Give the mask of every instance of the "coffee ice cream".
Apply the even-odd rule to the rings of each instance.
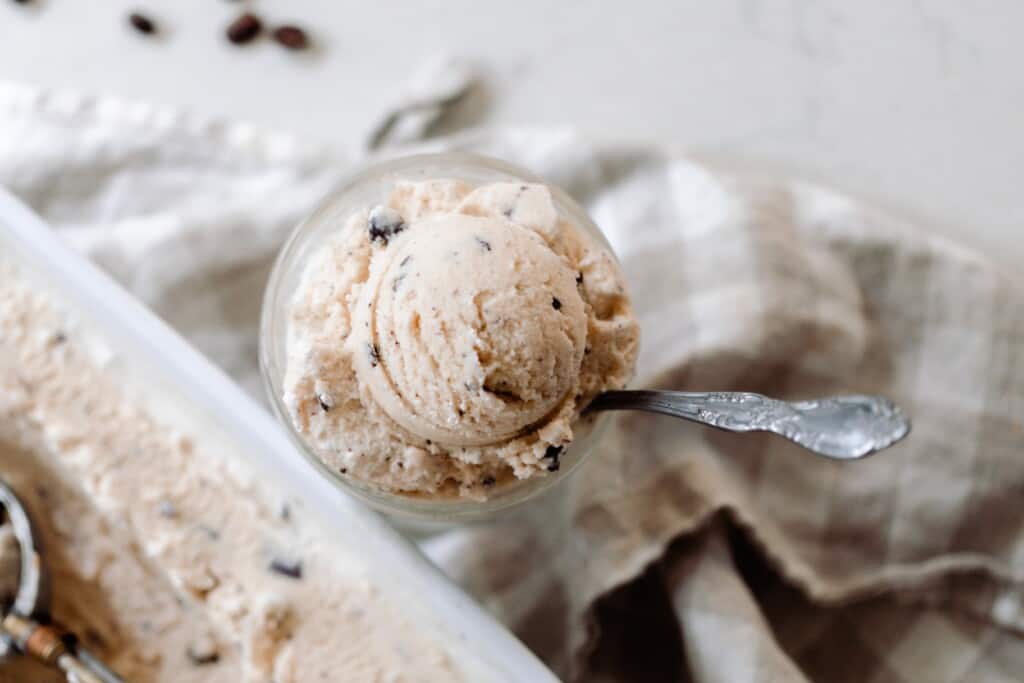
[[[580,413],[598,392],[624,386],[631,374],[637,350],[638,330],[617,264],[604,245],[558,211],[550,190],[544,184],[505,182],[474,187],[456,179],[397,183],[385,204],[357,210],[308,261],[293,300],[288,327],[284,401],[295,427],[318,458],[343,475],[385,491],[430,496],[460,496],[483,500],[504,483],[546,475],[560,467],[560,456],[586,420]]]
[[[407,603],[335,534],[327,533],[302,500],[276,489],[246,465],[245,454],[226,451],[225,439],[183,428],[172,413],[156,410],[147,400],[146,385],[126,380],[108,341],[81,329],[81,321],[0,257],[0,476],[19,496],[33,518],[52,583],[52,616],[127,680],[137,682],[306,683],[312,681],[444,681],[481,679],[463,672],[474,656],[430,628],[419,628]],[[0,683],[47,683],[64,679],[21,656],[0,660]],[[9,602],[17,577],[18,549],[0,518],[0,599]]]

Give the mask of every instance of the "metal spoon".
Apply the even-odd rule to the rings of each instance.
[[[124,683],[124,681],[60,628],[50,622],[47,612],[49,593],[45,566],[34,530],[25,507],[11,488],[0,479],[0,520],[10,524],[18,544],[20,564],[17,595],[4,614],[0,604],[0,661],[15,654],[27,656],[61,671],[69,683]]]
[[[910,431],[910,421],[894,403],[882,397],[855,395],[787,402],[752,393],[740,392],[691,393],[687,392],[641,390],[637,391],[610,391],[597,396],[587,410],[638,410],[669,415],[733,432],[765,431],[780,435],[819,455],[840,460],[859,459],[891,446],[905,437]]]

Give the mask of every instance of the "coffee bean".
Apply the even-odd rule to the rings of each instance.
[[[251,13],[244,13],[232,22],[226,30],[226,36],[231,43],[238,45],[247,43],[253,40],[261,33],[263,26],[261,20],[255,15]]]
[[[143,34],[150,35],[155,33],[157,29],[155,23],[148,17],[140,13],[131,13],[128,18],[130,24],[134,29]]]
[[[308,36],[304,30],[294,26],[286,25],[275,29],[272,35],[275,41],[281,45],[291,50],[301,50],[307,48],[309,44]]]

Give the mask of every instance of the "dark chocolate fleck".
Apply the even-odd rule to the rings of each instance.
[[[511,218],[514,212],[515,206],[513,205],[503,210],[503,215],[507,218]]]
[[[291,510],[290,506],[287,502],[283,502],[280,508],[279,515],[281,520],[285,521],[289,521],[291,518]]]
[[[250,42],[258,36],[261,32],[263,27],[262,22],[255,14],[249,13],[243,13],[230,24],[227,28],[225,34],[228,40],[232,43],[238,45],[244,44]]]
[[[66,333],[62,331],[58,331],[52,336],[51,340],[53,344],[58,345],[65,343],[67,341],[67,337]]]
[[[465,413],[464,410],[460,409],[457,410],[459,416],[462,417],[466,414]]]
[[[380,355],[379,348],[374,344],[367,344],[367,350],[369,357],[371,367],[376,367],[379,363],[380,359]]]
[[[301,50],[308,47],[309,41],[307,33],[302,29],[295,26],[285,25],[274,30],[273,35],[274,40],[283,46],[291,50]]]
[[[158,511],[161,516],[171,519],[178,517],[178,510],[172,501],[168,500],[161,500],[158,504]]]
[[[492,247],[490,243],[479,236],[475,236],[476,241],[484,250],[489,252],[492,251]]]
[[[129,24],[137,31],[143,34],[150,35],[156,33],[157,27],[153,20],[143,14],[136,12],[132,12],[128,18]]]
[[[200,649],[189,646],[186,651],[187,656],[192,663],[198,666],[214,664],[218,662],[220,657],[216,650],[208,649]]]
[[[432,445],[432,441],[428,439],[426,441],[427,446]]]
[[[557,297],[553,297],[552,300],[552,306],[556,311],[561,309],[559,308],[563,307],[561,302]]]
[[[274,572],[286,577],[298,580],[302,578],[303,573],[303,569],[301,561],[292,561],[279,558],[274,558],[271,562],[269,566],[270,571]]]
[[[402,273],[394,278],[392,282],[392,291],[397,292],[399,288],[401,283],[406,277],[407,273]]]
[[[347,474],[348,470],[347,468],[343,467],[339,469],[339,472],[342,474]]]
[[[496,483],[496,477],[488,475],[481,480],[481,484],[485,487],[493,487]]]
[[[399,264],[399,267],[403,267],[407,265],[410,261],[412,257],[411,255],[407,255]]]
[[[317,400],[321,408],[326,412],[327,412],[335,405],[331,396],[325,393],[321,393],[317,395]]]
[[[559,460],[561,455],[564,450],[564,446],[549,445],[545,452],[544,458],[551,461],[546,468],[551,472],[558,471],[560,467],[560,462]]]
[[[584,276],[582,272],[582,271],[577,274],[576,281],[576,283],[579,285],[583,284],[584,280]]]
[[[371,210],[368,220],[368,231],[371,242],[381,241],[383,245],[387,246],[389,239],[401,232],[407,227],[402,217],[396,210],[383,206],[376,206]]]

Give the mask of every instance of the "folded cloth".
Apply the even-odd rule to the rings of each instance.
[[[430,143],[429,149],[467,149],[508,159],[549,178],[586,205],[621,257],[644,333],[636,385],[691,390],[750,390],[790,399],[837,393],[881,393],[901,403],[915,419],[912,437],[881,456],[854,463],[828,462],[770,435],[734,435],[641,413],[618,415],[607,438],[575,477],[537,503],[487,524],[451,531],[426,543],[425,550],[563,676],[580,680],[801,681],[1011,681],[1024,672],[1024,417],[1024,294],[1012,276],[965,250],[833,191],[799,181],[728,173],[655,148],[608,144],[563,129],[482,131]],[[262,288],[273,255],[288,231],[358,161],[242,124],[222,124],[144,105],[3,86],[0,90],[0,181],[40,212],[66,240],[99,263],[253,392],[257,393],[256,328]]]

